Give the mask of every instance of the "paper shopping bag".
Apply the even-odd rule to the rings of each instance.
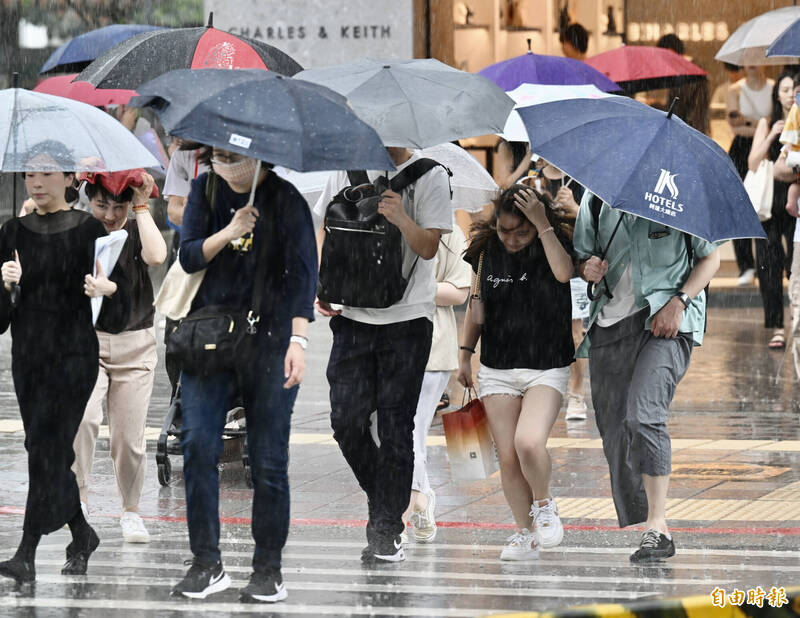
[[[443,414],[442,419],[445,433],[451,476],[455,480],[474,480],[487,478],[499,468],[486,414],[483,404],[479,399],[474,398],[458,410]]]

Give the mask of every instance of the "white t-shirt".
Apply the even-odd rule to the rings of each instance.
[[[192,150],[178,150],[174,151],[167,170],[163,193],[165,200],[171,196],[188,197],[190,190],[191,181],[198,176],[210,170],[210,167],[197,161],[196,151]]]
[[[432,320],[435,310],[436,281],[434,277],[435,260],[425,260],[415,254],[403,238],[403,275],[410,279],[402,299],[388,308],[360,308],[344,306],[341,315],[355,321],[379,325],[402,322],[423,317]],[[422,229],[440,229],[444,234],[452,230],[452,209],[448,176],[443,168],[437,166],[429,171],[403,192],[403,204],[406,212]],[[331,174],[313,210],[316,217],[323,218],[328,204],[339,191],[350,184],[345,170]],[[389,179],[421,157],[415,152],[406,162],[397,167],[397,172],[389,172]],[[381,171],[369,171],[368,176],[371,182],[385,173]]]
[[[623,272],[613,291],[613,299],[609,300],[602,308],[597,318],[598,325],[602,327],[608,327],[637,312],[635,296],[632,277],[632,268],[630,263]]]

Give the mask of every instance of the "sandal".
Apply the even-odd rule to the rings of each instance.
[[[771,339],[768,344],[769,349],[778,350],[784,350],[786,343],[785,336],[783,332],[776,331],[773,335]]]

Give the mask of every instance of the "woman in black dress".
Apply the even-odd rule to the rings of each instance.
[[[64,149],[63,145],[51,142],[43,144],[27,158],[29,169],[44,170],[25,172],[27,194],[36,202],[36,211],[22,218],[10,220],[0,228],[0,256],[4,286],[0,291],[0,331],[5,331],[10,323],[12,335],[12,374],[25,432],[25,446],[28,453],[29,485],[21,543],[14,557],[0,564],[0,574],[22,583],[35,580],[34,555],[41,536],[69,524],[73,540],[67,547],[64,574],[85,574],[89,556],[100,541],[85,519],[80,507],[78,487],[71,467],[74,457],[72,444],[98,374],[98,344],[93,325],[90,297],[105,296],[99,321],[118,332],[125,325],[129,308],[126,285],[116,270],[109,279],[98,269],[97,277],[92,276],[95,240],[107,234],[102,224],[90,214],[70,209],[67,200],[75,174],[61,172],[55,161],[63,158],[46,153]]]

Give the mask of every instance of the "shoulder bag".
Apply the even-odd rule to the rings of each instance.
[[[470,318],[475,325],[483,325],[485,321],[485,308],[481,293],[481,287],[482,269],[486,250],[484,248],[480,254],[474,289],[469,301],[470,314]]]
[[[764,159],[760,162],[756,171],[748,170],[743,182],[745,188],[760,221],[768,221],[771,217],[773,198],[774,185],[773,172],[774,163],[768,159]]]

